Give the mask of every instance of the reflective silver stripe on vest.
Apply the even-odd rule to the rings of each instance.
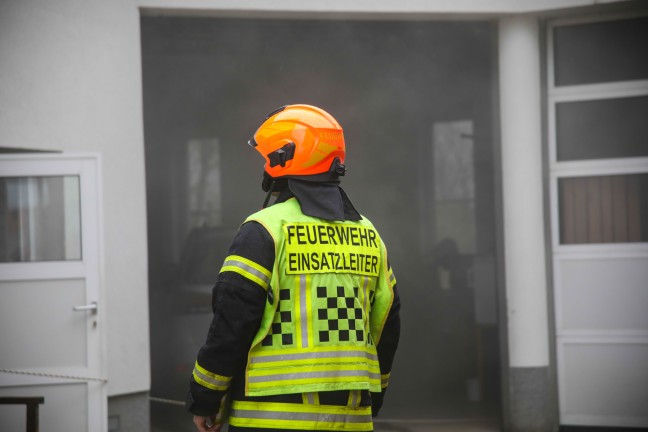
[[[304,398],[305,400],[304,404],[315,405],[316,403],[316,393],[312,392],[308,392],[310,393],[303,393]]]
[[[302,274],[299,279],[300,287],[300,301],[299,299],[301,334],[302,344],[302,348],[306,348],[309,346],[308,339],[308,313],[306,305],[307,297],[307,283],[306,275]]]
[[[363,307],[365,315],[365,333],[370,341],[369,321],[368,316],[369,318],[369,298],[368,300],[369,294],[368,290],[369,282],[369,278],[364,276],[363,291],[363,296],[364,302]]]
[[[283,411],[269,411],[248,409],[241,409],[233,406],[231,412],[231,416],[240,419],[292,420],[297,421],[329,422],[342,423],[368,423],[372,422],[371,414],[344,414],[322,413],[293,412]]]
[[[361,399],[361,394],[359,390],[352,390],[349,393],[348,407],[356,408],[359,407]]]
[[[334,351],[320,352],[304,353],[284,354],[257,356],[253,356],[250,361],[252,364],[278,362],[296,360],[319,359],[329,359],[355,357],[360,357],[378,362],[378,356],[369,352],[350,350],[345,350],[343,351]]]
[[[264,282],[269,286],[270,284],[270,277],[269,277],[255,268],[243,262],[236,260],[230,259],[225,261],[223,267],[228,266],[237,267],[251,274],[258,278]]]
[[[229,386],[231,378],[224,380],[219,380],[214,377],[207,375],[203,373],[195,366],[193,373],[199,378],[207,383],[218,387],[222,387],[226,388]]]
[[[248,380],[251,383],[257,383],[279,381],[285,381],[303,379],[326,378],[351,377],[366,377],[370,379],[379,380],[381,377],[379,373],[373,373],[363,370],[333,370],[331,371],[316,371],[292,373],[276,374],[265,376],[250,376]]]

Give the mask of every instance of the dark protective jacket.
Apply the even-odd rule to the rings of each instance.
[[[272,275],[279,267],[275,261],[277,250],[272,234],[257,221],[249,221],[242,225],[230,248],[227,259],[213,289],[212,305],[214,314],[205,345],[199,351],[187,401],[187,409],[196,415],[227,415],[226,411],[233,407],[231,430],[281,430],[287,428],[302,430],[347,430],[348,424],[355,430],[372,430],[366,414],[377,415],[386,391],[400,332],[399,308],[400,302],[391,268],[386,269],[392,294],[380,326],[380,338],[373,351],[378,357],[380,386],[354,385],[342,380],[335,384],[300,387],[305,378],[296,378],[297,388],[306,388],[303,392],[266,391],[262,396],[254,396],[248,385],[251,351],[256,339],[258,347],[273,339],[285,346],[288,360],[302,354],[290,350],[294,335],[280,329],[282,317],[289,317],[299,311],[281,310],[281,304],[296,305],[280,297],[290,295],[290,287],[270,288]],[[341,192],[344,217],[355,220],[360,218],[345,194]],[[326,296],[335,297],[337,292],[343,299],[327,298],[327,302],[349,301],[349,294],[333,288]],[[309,209],[313,195],[305,197],[299,190],[299,197],[303,208]],[[268,319],[268,310],[277,316],[261,336],[260,330]],[[277,201],[284,202],[295,196],[287,189]],[[320,216],[329,217],[311,210],[305,210]],[[352,320],[343,320],[348,327]],[[263,376],[256,378],[263,383]],[[309,377],[317,376],[315,371]],[[322,363],[332,363],[324,359]]]

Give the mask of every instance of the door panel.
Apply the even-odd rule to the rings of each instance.
[[[579,257],[570,259],[564,258],[557,261],[556,271],[560,289],[560,297],[556,299],[560,306],[558,315],[559,331],[576,330],[617,331],[628,330],[648,332],[648,315],[645,310],[648,305],[648,290],[645,285],[648,280],[648,257],[586,258]]]
[[[84,279],[71,280],[23,281],[0,282],[0,292],[2,292],[2,301],[12,307],[3,307],[0,316],[0,340],[12,347],[12,350],[0,350],[0,364],[3,368],[20,369],[87,368],[87,312],[73,312],[71,305],[84,305],[87,301]],[[17,323],[29,322],[34,331],[24,332],[16,331]]]
[[[562,370],[570,372],[563,378],[563,388],[561,393],[564,421],[569,424],[582,424],[595,422],[601,426],[643,427],[646,423],[645,411],[648,404],[648,387],[644,385],[648,380],[648,346],[640,341],[634,342],[629,339],[621,340],[610,339],[606,343],[566,342],[562,347]],[[614,365],[614,373],[610,373],[610,365]],[[601,398],[601,394],[613,396]]]

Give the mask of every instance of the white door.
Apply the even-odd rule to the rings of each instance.
[[[105,303],[102,296],[101,281],[101,234],[100,211],[101,202],[99,157],[95,155],[28,154],[24,155],[0,155],[0,396],[45,396],[39,417],[42,430],[74,432],[79,431],[106,431],[107,426],[104,338]],[[22,431],[26,428],[25,407],[0,404],[0,430]]]

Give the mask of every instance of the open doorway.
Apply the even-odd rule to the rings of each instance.
[[[500,369],[497,303],[493,115],[495,31],[491,22],[365,21],[142,17],[142,39],[148,210],[152,380],[152,396],[167,400],[183,400],[196,352],[203,342],[209,322],[211,288],[237,228],[247,215],[259,209],[264,197],[261,187],[262,162],[245,144],[267,112],[287,103],[306,103],[321,106],[334,115],[345,129],[348,174],[342,182],[353,203],[378,226],[387,245],[402,299],[402,335],[387,399],[380,418],[397,420],[498,419],[500,415]],[[152,421],[191,430],[190,420],[180,407],[153,402]]]

